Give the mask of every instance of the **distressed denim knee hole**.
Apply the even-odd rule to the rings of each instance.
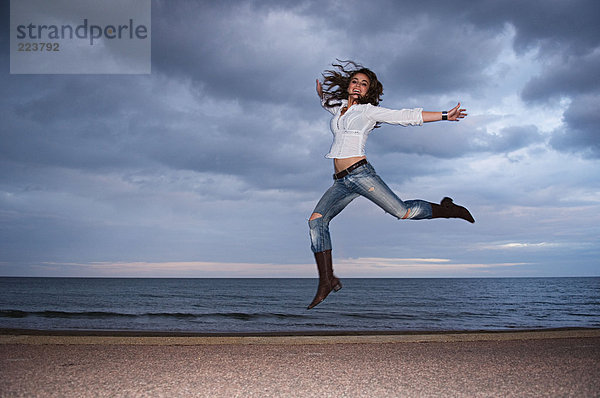
[[[309,217],[309,221],[312,221],[316,219],[324,217],[321,215],[323,214],[318,213],[314,212],[316,213],[312,213],[310,219]]]

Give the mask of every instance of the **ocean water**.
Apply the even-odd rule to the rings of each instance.
[[[343,290],[332,294],[313,310],[306,310],[316,291],[317,281],[313,279],[140,279],[98,278],[0,278],[0,328],[15,328],[53,330],[101,330],[224,333],[381,331],[453,331],[558,328],[573,327],[600,328],[600,278],[372,279],[343,279]]]

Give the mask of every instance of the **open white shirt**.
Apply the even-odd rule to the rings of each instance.
[[[341,109],[347,105],[347,100],[342,100],[342,104],[332,107],[325,106],[325,99],[321,103],[325,109],[334,115],[331,121],[330,127],[333,134],[333,141],[329,153],[324,157],[329,158],[347,158],[361,156],[365,156],[365,149],[366,141],[370,132],[374,129],[377,123],[383,123],[400,125],[404,126],[419,125],[423,125],[422,108],[407,109],[395,110],[372,105],[373,104],[357,104],[353,105],[341,116]]]

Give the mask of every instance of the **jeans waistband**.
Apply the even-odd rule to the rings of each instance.
[[[347,168],[333,175],[333,179],[336,180],[340,179],[346,176],[352,171],[361,166],[368,164],[368,162],[365,158],[353,164]]]

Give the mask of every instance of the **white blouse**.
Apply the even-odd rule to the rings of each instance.
[[[333,141],[329,153],[324,157],[329,158],[347,158],[361,156],[365,156],[365,149],[366,141],[370,132],[374,129],[377,123],[385,123],[406,126],[423,124],[422,112],[422,108],[395,110],[369,104],[357,104],[353,105],[341,116],[341,109],[347,105],[347,100],[343,100],[340,105],[332,107],[325,107],[325,100],[323,100],[322,105],[325,109],[334,115],[331,121],[330,127],[333,134]]]

